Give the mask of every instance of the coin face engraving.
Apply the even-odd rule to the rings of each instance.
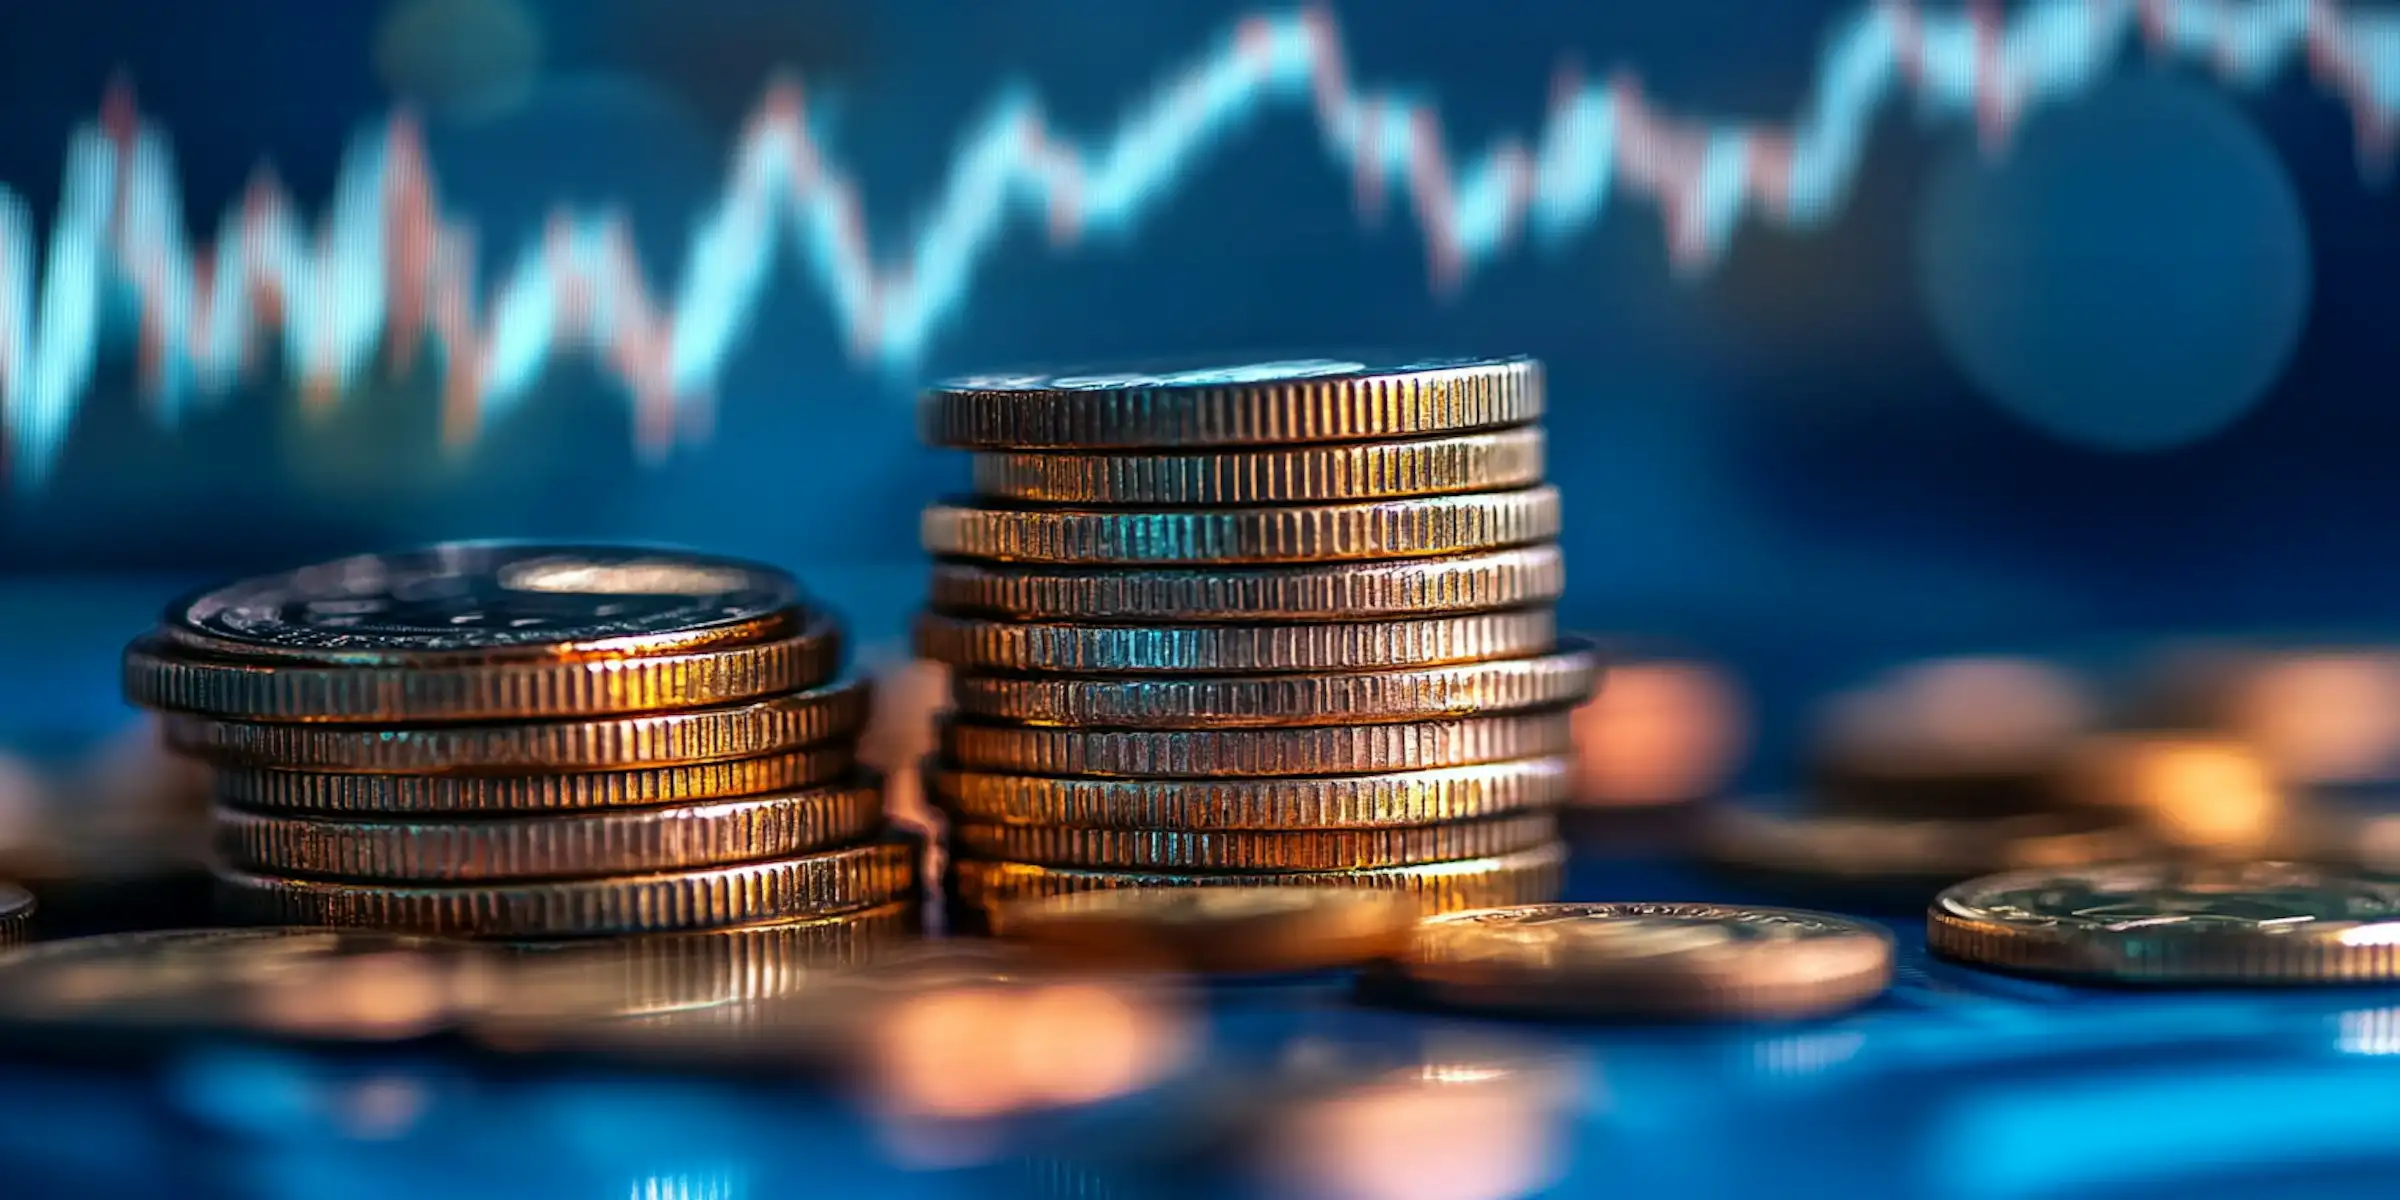
[[[1451,963],[1503,963],[1532,966],[1590,965],[1668,956],[1737,953],[1748,944],[1878,936],[1871,928],[1849,921],[1799,911],[1700,904],[1559,904],[1463,913],[1429,922],[1422,929],[1420,956]]]
[[[247,649],[331,652],[469,652],[578,645],[620,638],[689,633],[770,621],[799,603],[798,585],[782,572],[729,559],[644,549],[465,543],[389,555],[363,555],[242,581],[196,596],[168,612],[170,627]]]
[[[2232,867],[2193,867],[2178,871],[2139,869],[2077,873],[2046,877],[2015,876],[1986,888],[1963,887],[1949,907],[2013,925],[2116,932],[2175,929],[2237,932],[2288,929],[2327,922],[2373,921],[2400,916],[2400,887],[2274,864],[2254,864]]]

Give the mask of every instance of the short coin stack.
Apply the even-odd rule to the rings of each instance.
[[[906,926],[918,875],[915,846],[884,833],[879,787],[854,771],[852,748],[868,707],[863,683],[836,683],[841,634],[782,571],[738,560],[648,549],[459,542],[396,555],[354,557],[228,585],[183,599],[126,651],[126,689],[135,703],[163,711],[169,744],[216,765],[217,871],[227,905],[243,918],[529,940],[803,922],[858,921],[876,928]]]
[[[931,441],[974,451],[975,499],[929,509],[924,542],[938,559],[918,649],[952,669],[952,705],[927,790],[950,815],[954,912],[964,923],[1002,924],[1010,902],[1110,887],[1329,884],[1404,892],[1426,912],[1548,899],[1559,887],[1564,856],[1552,814],[1570,786],[1568,709],[1592,693],[1600,667],[1590,645],[1557,638],[1551,606],[1563,585],[1557,492],[1542,484],[1541,377],[1530,359],[1412,363],[1387,369],[1316,360],[1167,374],[966,378],[930,393],[925,415]]]

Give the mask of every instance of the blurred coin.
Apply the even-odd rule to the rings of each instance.
[[[2328,868],[2271,862],[2237,864],[2155,863],[2007,873],[1956,885],[1939,896],[1928,913],[1927,943],[1937,953],[1989,968],[2030,974],[2154,984],[2294,984],[2400,980],[2400,882]]]
[[[1417,907],[1399,894],[1323,887],[1254,887],[1250,888],[1133,888],[1062,895],[1001,907],[992,914],[994,933],[1076,961],[1105,965],[1171,965],[1204,972],[1290,972],[1350,966],[1398,952],[1417,916]]]
[[[1038,673],[1224,673],[1370,670],[1527,657],[1543,653],[1556,644],[1555,618],[1548,608],[1354,623],[1099,625],[1045,624],[993,621],[928,612],[917,618],[916,641],[921,655],[966,670]]]
[[[968,821],[1014,824],[1051,824],[1128,829],[1208,829],[1359,828],[1418,825],[1552,809],[1565,802],[1572,785],[1571,762],[1560,755],[1448,768],[1342,776],[1176,779],[1125,779],[1054,777],[959,770],[935,762],[925,769],[930,788],[943,808]]]
[[[2074,749],[2064,770],[2065,792],[2072,800],[2140,822],[2164,847],[2185,854],[2247,859],[2279,854],[2287,850],[2285,834],[2293,828],[2291,799],[2263,756],[2253,747],[2228,737],[2185,733],[2128,733],[2089,737]]]
[[[1122,510],[939,504],[925,510],[921,528],[923,547],[932,554],[1014,562],[1073,564],[1264,564],[1412,558],[1478,552],[1551,540],[1560,530],[1559,493],[1546,486],[1509,491],[1332,504],[1210,509]]]
[[[1858,815],[1946,817],[1994,816],[2045,811],[2060,803],[2055,784],[2058,765],[2072,740],[2089,727],[2093,705],[2081,682],[2056,665],[2034,659],[1988,656],[1933,659],[1905,665],[1830,704],[1815,756],[1811,783],[1826,807]]]
[[[1916,907],[1952,883],[2000,871],[2036,867],[2072,867],[2135,858],[2156,849],[2130,822],[2104,813],[2059,813],[1941,819],[1881,818],[1780,811],[1756,805],[1730,804],[1711,807],[1700,824],[1702,854],[1716,865],[1769,884],[1856,900],[1893,901]]]
[[[951,681],[955,710],[966,717],[1044,725],[1130,727],[1152,729],[1243,726],[1341,725],[1553,708],[1579,703],[1594,692],[1601,668],[1596,648],[1586,640],[1567,638],[1554,653],[1527,658],[1444,665],[1394,671],[1243,676],[1084,678],[961,673]]]
[[[920,847],[915,841],[893,837],[864,845],[787,858],[727,866],[586,879],[426,886],[277,877],[220,867],[217,873],[229,908],[246,918],[279,922],[395,929],[487,938],[522,939],[673,931],[739,925],[786,918],[840,914],[890,903],[915,891]]]
[[[35,899],[31,893],[12,883],[0,882],[0,947],[17,945],[29,939],[31,922],[36,906]]]
[[[951,828],[952,845],[959,854],[981,858],[1112,869],[1220,871],[1332,870],[1388,867],[1499,855],[1547,844],[1557,837],[1557,821],[1548,813],[1529,813],[1486,820],[1411,827],[1364,829],[1189,832],[959,823]]]
[[[1564,845],[1554,844],[1494,857],[1410,866],[1348,871],[1319,871],[1190,873],[1063,868],[1016,862],[961,858],[952,862],[953,896],[985,920],[996,906],[1035,898],[1126,887],[1249,887],[1330,886],[1389,892],[1409,898],[1422,913],[1535,902],[1553,898],[1562,884],[1566,855]]]
[[[174,714],[165,724],[169,743],[189,754],[243,765],[370,773],[515,773],[625,769],[752,758],[853,735],[864,723],[869,697],[864,680],[718,708],[572,721],[505,724],[392,727],[238,723]]]
[[[1117,569],[998,564],[959,559],[935,561],[930,602],[936,609],[963,613],[988,613],[1035,621],[1277,621],[1362,619],[1518,608],[1556,600],[1564,586],[1563,558],[1555,544],[1543,543],[1478,554],[1313,566]]]
[[[1364,500],[1523,488],[1542,482],[1544,438],[1536,426],[1429,439],[1178,454],[1019,452],[985,452],[973,456],[973,487],[978,495],[1009,501],[1129,506],[1238,505]]]
[[[355,814],[491,814],[577,811],[706,801],[808,788],[834,782],[852,770],[856,759],[851,744],[830,742],[755,758],[623,770],[519,775],[374,775],[225,765],[214,769],[215,794],[219,802],[251,810]]]
[[[883,819],[878,782],[862,780],[836,787],[660,807],[518,817],[477,816],[446,820],[300,816],[223,808],[217,815],[217,848],[227,863],[243,869],[296,875],[435,882],[531,879],[642,873],[792,856],[860,840],[871,833]]]
[[[1523,424],[1541,416],[1543,399],[1540,364],[1526,358],[1429,360],[1376,363],[1313,359],[1194,369],[1089,370],[1065,374],[989,374],[948,380],[926,395],[922,411],[924,436],[934,444],[973,448],[1122,448],[1253,445],[1376,440]]]
[[[1429,919],[1418,926],[1398,969],[1417,996],[1462,1007],[1581,1016],[1796,1018],[1840,1012],[1881,994],[1892,971],[1892,937],[1878,925],[1802,910],[1677,903],[1540,904],[1465,912]]]
[[[1141,730],[1069,729],[946,721],[940,739],[947,761],[963,767],[1035,774],[1170,777],[1320,775],[1449,767],[1567,753],[1572,747],[1567,712],[1549,712],[1375,725],[1249,729]]]

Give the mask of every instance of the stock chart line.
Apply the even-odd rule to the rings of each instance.
[[[655,457],[710,427],[713,383],[743,337],[787,244],[857,359],[905,370],[966,303],[983,259],[1024,217],[1045,224],[1054,246],[1128,230],[1262,108],[1313,114],[1331,162],[1351,177],[1361,218],[1370,221],[1402,193],[1423,237],[1433,287],[1446,291],[1527,239],[1556,246],[1595,224],[1618,192],[1649,200],[1661,216],[1674,263],[1694,271],[1720,258],[1744,217],[1801,229],[1838,213],[1877,113],[1910,96],[1931,116],[1968,119],[1995,150],[2029,109],[2083,93],[2142,48],[2154,57],[2200,65],[2229,87],[2259,87],[2302,58],[2312,79],[2348,107],[2365,168],[2381,169],[2400,102],[2400,14],[2347,10],[2334,0],[2036,0],[2008,15],[1989,5],[1942,12],[1883,2],[1856,11],[1825,40],[1811,90],[1785,125],[1677,116],[1650,104],[1630,72],[1593,82],[1562,70],[1536,137],[1498,139],[1473,158],[1454,158],[1433,105],[1410,94],[1355,85],[1336,24],[1322,9],[1249,16],[1086,145],[1054,132],[1030,91],[1010,90],[956,150],[948,174],[898,255],[880,260],[855,183],[811,138],[798,84],[772,85],[738,137],[721,197],[698,218],[671,292],[645,279],[622,218],[559,210],[485,291],[473,225],[444,210],[416,126],[402,114],[354,138],[314,230],[263,173],[201,248],[186,233],[169,142],[120,91],[69,138],[59,207],[37,256],[37,222],[19,195],[0,187],[0,458],[19,487],[39,487],[51,472],[104,350],[130,340],[156,413],[172,424],[193,400],[223,395],[273,344],[306,406],[336,405],[382,354],[400,368],[429,347],[440,359],[442,438],[460,448],[530,392],[558,353],[588,351],[623,388],[638,449]]]

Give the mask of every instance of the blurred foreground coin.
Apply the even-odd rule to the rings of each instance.
[[[1322,887],[1259,887],[1255,888],[1130,888],[1055,896],[999,908],[993,919],[995,933],[1074,960],[1104,965],[1160,965],[1206,972],[1287,972],[1348,967],[1398,952],[1418,914],[1418,906],[1400,894]]]
[[[0,882],[0,947],[11,946],[27,940],[31,918],[36,908],[35,898],[31,894],[15,884]]]

